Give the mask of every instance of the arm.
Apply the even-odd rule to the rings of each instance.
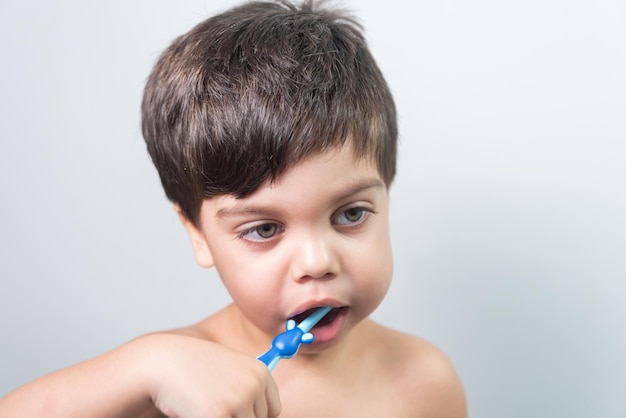
[[[277,388],[266,367],[259,361],[214,343],[194,338],[177,335],[155,334],[136,339],[99,357],[37,379],[17,389],[0,400],[0,416],[23,417],[41,416],[52,417],[124,417],[136,416],[153,405],[167,415],[191,417],[233,415],[241,413],[262,417],[279,415],[280,407]]]

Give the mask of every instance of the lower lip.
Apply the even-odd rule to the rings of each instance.
[[[347,314],[347,308],[340,308],[335,317],[331,322],[322,326],[316,326],[310,330],[314,337],[313,345],[323,344],[330,342],[336,338],[340,333],[344,325]]]

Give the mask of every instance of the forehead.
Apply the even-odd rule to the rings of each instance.
[[[243,198],[238,198],[233,195],[216,196],[206,200],[201,211],[206,215],[225,217],[244,212],[259,210],[263,207],[310,208],[320,205],[332,206],[359,194],[368,193],[387,193],[385,183],[374,161],[367,157],[357,157],[350,145],[336,148],[306,158],[294,164],[274,180],[267,180],[253,193]]]
[[[348,170],[378,171],[375,159],[372,155],[359,155],[356,151],[351,140],[348,140],[341,145],[334,146],[322,151],[307,156],[298,161],[291,164],[287,168],[274,182],[279,182],[286,177],[291,176],[296,172],[305,170],[322,172],[331,167],[338,169],[344,168]]]
[[[315,192],[315,194],[322,194],[326,191],[335,188],[340,188],[355,182],[361,182],[365,179],[374,180],[384,183],[374,160],[368,156],[363,157],[357,156],[351,144],[347,142],[343,146],[335,147],[320,153],[309,156],[293,164],[275,179],[266,181],[259,189],[263,189],[267,192],[280,191],[298,193]]]

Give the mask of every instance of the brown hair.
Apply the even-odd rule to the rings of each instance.
[[[395,176],[397,128],[394,102],[384,79],[368,49],[359,25],[350,15],[338,10],[329,10],[310,0],[296,6],[285,1],[273,2],[258,1],[245,4],[208,19],[174,41],[162,54],[148,79],[142,105],[142,130],[151,157],[158,171],[167,197],[178,205],[189,220],[196,223],[203,199],[222,194],[232,194],[240,198],[249,195],[264,181],[274,179],[298,161],[344,143],[349,137],[358,157],[372,158],[388,186]]]

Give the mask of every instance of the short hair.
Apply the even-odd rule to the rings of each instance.
[[[350,141],[358,158],[371,158],[387,185],[391,185],[396,169],[397,125],[394,101],[382,74],[367,46],[360,24],[349,13],[312,1],[306,0],[298,5],[283,1],[255,1],[244,4],[205,20],[177,39],[162,53],[148,79],[142,103],[142,132],[168,198],[179,206],[184,216],[197,225],[203,199],[230,193],[239,198],[248,196],[267,180],[273,180],[299,161]]]

